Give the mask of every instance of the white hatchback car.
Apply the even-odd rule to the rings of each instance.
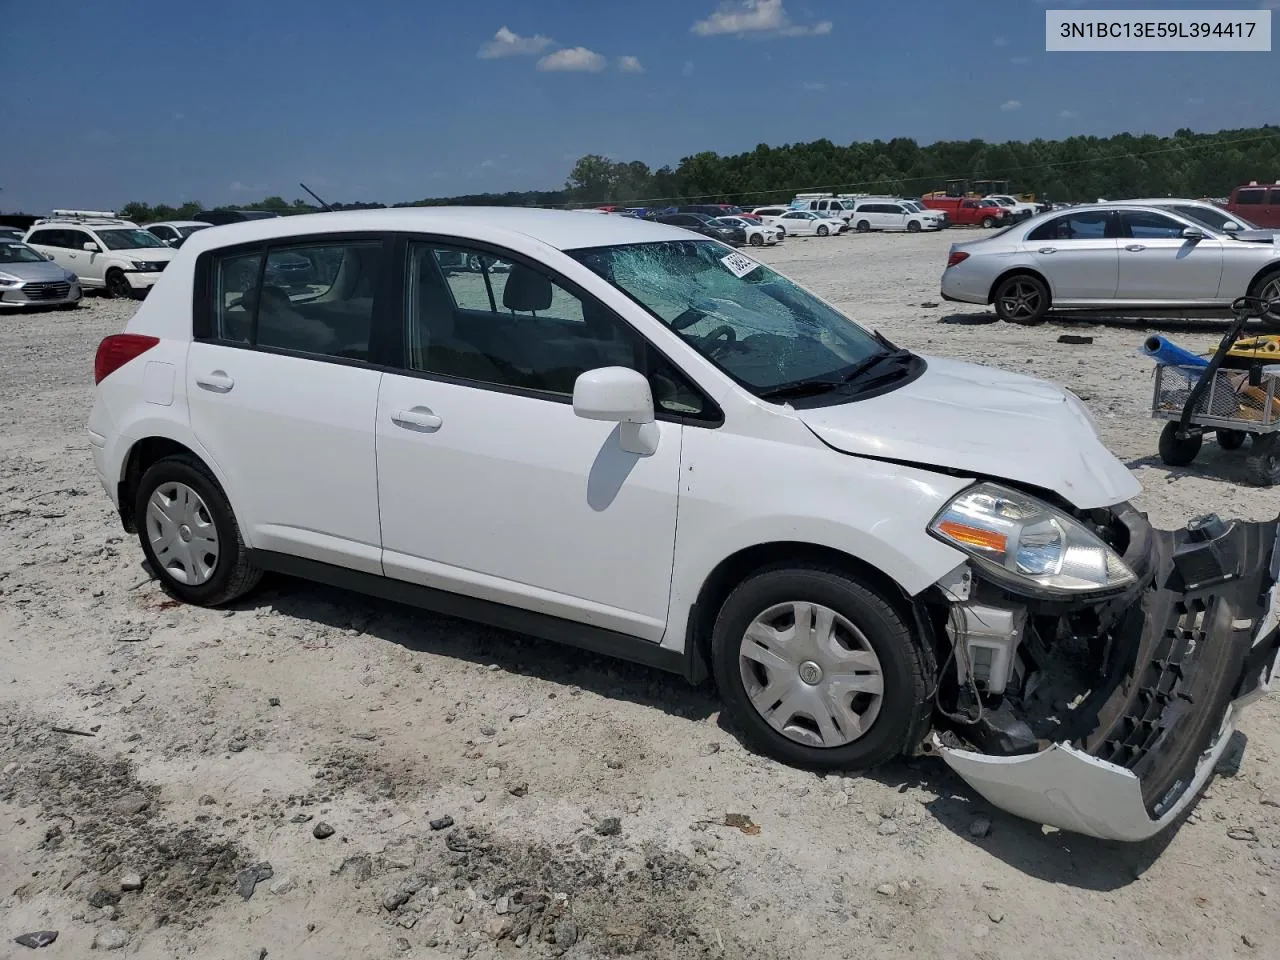
[[[695,682],[713,674],[729,718],[748,743],[780,760],[818,770],[858,771],[909,753],[937,753],[992,803],[1040,822],[1103,837],[1134,840],[1159,832],[1193,801],[1226,744],[1241,706],[1265,692],[1280,649],[1273,557],[1278,525],[1205,519],[1180,532],[1156,532],[1129,503],[1139,484],[1101,442],[1086,408],[1068,391],[1024,376],[901,350],[745,253],[660,223],[541,210],[440,208],[329,213],[236,224],[193,234],[127,328],[99,345],[89,437],[99,478],[165,590],[190,604],[221,605],[249,592],[263,571],[277,571],[488,622],[674,671]],[[307,284],[272,285],[272,263],[294,255],[314,264]],[[480,271],[448,269],[477,255]]]

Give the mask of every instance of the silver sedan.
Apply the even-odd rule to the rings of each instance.
[[[1002,320],[1027,325],[1041,322],[1049,310],[1146,312],[1176,309],[1220,310],[1244,294],[1280,300],[1280,235],[1269,231],[1219,232],[1167,209],[1107,202],[1046,213],[979,240],[952,244],[940,286],[944,300],[993,305]],[[1271,315],[1280,322],[1280,310]]]

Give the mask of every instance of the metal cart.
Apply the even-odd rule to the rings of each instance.
[[[1240,297],[1231,305],[1235,318],[1206,367],[1162,365],[1156,367],[1151,417],[1167,421],[1159,439],[1160,460],[1171,466],[1184,466],[1192,462],[1200,450],[1205,432],[1214,432],[1219,447],[1229,451],[1242,448],[1250,440],[1246,455],[1246,474],[1250,484],[1268,487],[1280,482],[1280,364],[1253,363],[1246,368],[1223,369],[1224,360],[1251,318],[1269,319],[1280,309],[1280,301],[1270,301],[1255,297]]]

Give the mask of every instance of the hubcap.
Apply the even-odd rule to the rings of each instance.
[[[1002,307],[1010,317],[1029,317],[1035,315],[1040,306],[1041,295],[1038,289],[1029,282],[1017,281],[1005,289],[1004,295],[1000,298]]]
[[[1275,279],[1268,283],[1260,293],[1260,298],[1264,300],[1273,301],[1280,300],[1280,279]],[[1280,319],[1280,306],[1277,306],[1268,311],[1268,318]]]
[[[147,534],[156,558],[167,574],[178,582],[188,586],[198,586],[208,581],[216,569],[219,553],[217,531],[207,506],[195,490],[179,481],[160,485],[152,494],[148,501],[146,522]]]
[[[847,619],[829,607],[806,602],[790,602],[769,607],[751,623],[740,643],[740,673],[749,699],[761,717],[783,736],[808,746],[828,748],[844,745],[862,737],[872,727],[881,707],[884,685],[881,663],[863,633]]]

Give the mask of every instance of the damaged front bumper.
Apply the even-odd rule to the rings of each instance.
[[[1149,572],[1140,588],[1126,597],[1114,630],[1126,659],[1115,684],[1092,694],[1093,729],[1030,754],[1001,756],[961,748],[935,733],[929,746],[990,804],[1039,823],[1105,839],[1139,841],[1161,832],[1193,803],[1226,748],[1243,707],[1267,693],[1280,659],[1280,544],[1274,521],[1262,523],[1235,522],[1212,530],[1150,531]]]

